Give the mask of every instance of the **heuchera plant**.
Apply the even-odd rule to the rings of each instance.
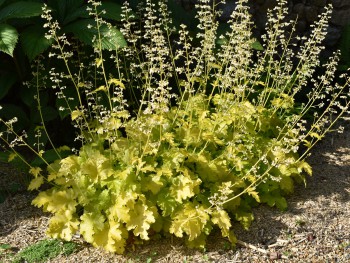
[[[45,170],[28,163],[33,179],[29,186],[29,190],[40,189],[38,196],[33,200],[33,204],[52,214],[47,233],[51,237],[69,240],[78,233],[89,243],[112,252],[123,253],[130,237],[147,241],[157,233],[168,233],[185,238],[191,247],[204,247],[207,237],[215,227],[235,245],[236,239],[231,226],[238,221],[247,229],[253,219],[251,207],[261,202],[282,209],[287,209],[285,195],[293,192],[294,181],[305,181],[304,173],[312,174],[311,168],[305,159],[311,149],[331,128],[347,109],[350,100],[340,100],[349,96],[347,90],[349,78],[343,75],[345,85],[331,84],[336,69],[337,53],[323,67],[323,74],[314,79],[314,72],[320,66],[318,58],[322,48],[320,44],[325,36],[330,10],[321,16],[310,37],[304,40],[293,36],[293,30],[287,31],[294,22],[285,22],[286,1],[280,1],[277,7],[268,14],[267,34],[263,38],[263,51],[253,50],[253,41],[250,30],[252,26],[246,0],[238,1],[236,10],[232,13],[229,32],[223,36],[216,36],[218,24],[216,18],[220,12],[208,0],[201,0],[198,8],[199,32],[193,40],[183,24],[179,30],[173,28],[165,0],[161,1],[146,0],[141,4],[136,18],[125,2],[123,10],[123,34],[128,44],[109,54],[100,48],[101,38],[97,34],[94,55],[90,57],[90,65],[79,65],[79,74],[73,74],[70,68],[77,64],[73,52],[64,50],[69,44],[66,37],[55,34],[59,25],[51,20],[50,11],[44,9],[44,17],[48,19],[49,37],[56,41],[57,54],[50,54],[63,60],[67,67],[67,72],[57,74],[52,68],[50,77],[57,94],[67,104],[60,110],[68,112],[78,132],[77,140],[81,142],[81,148],[51,163],[46,162],[43,149],[31,149],[48,164]],[[91,15],[95,16],[96,29],[109,24],[100,18],[98,10],[99,2],[89,1]],[[311,83],[315,86],[308,92],[306,103],[297,103],[293,98]],[[11,143],[3,135],[3,139],[14,152],[17,144],[26,145],[24,135],[16,135]],[[106,70],[106,60],[115,62],[115,71]],[[71,80],[72,86],[62,86],[62,78]],[[74,97],[66,96],[68,89],[77,91]],[[68,147],[54,148],[58,156]],[[51,185],[47,190],[40,190],[45,181]],[[4,122],[10,134],[12,122]],[[301,45],[297,52],[294,43],[300,40]],[[311,112],[314,116],[306,122],[305,116]],[[138,27],[137,19],[141,19],[143,25]]]

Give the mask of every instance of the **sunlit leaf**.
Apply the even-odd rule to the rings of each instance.
[[[148,231],[151,225],[151,224],[155,222],[155,216],[153,212],[154,211],[149,210],[147,205],[145,205],[145,200],[143,201],[139,201],[137,202],[132,210],[130,210],[130,220],[126,224],[127,229],[129,230],[133,229],[133,232],[135,236],[140,236],[142,239],[147,240],[149,239],[147,230]]]
[[[40,175],[41,176],[36,176],[36,178],[32,179],[28,187],[28,190],[36,190],[40,188],[40,187],[44,182],[44,177]]]
[[[63,239],[67,241],[71,240],[73,235],[77,232],[79,224],[79,222],[77,218],[68,210],[64,211],[61,212],[63,213],[58,213],[53,216],[49,221],[49,227],[46,233],[49,236],[53,238],[58,238]]]
[[[7,24],[0,24],[0,51],[1,51],[10,55],[11,56],[13,56],[13,52],[15,48],[18,38],[18,34],[17,30],[13,27]]]
[[[260,203],[260,199],[259,194],[258,192],[253,190],[254,189],[249,188],[247,191],[247,193],[251,196],[259,203]]]
[[[231,224],[229,215],[227,213],[225,210],[218,210],[214,212],[213,212],[211,216],[211,219],[214,224],[218,225],[221,230],[222,234],[224,237],[228,237],[230,233]]]
[[[81,221],[80,226],[80,232],[84,237],[87,242],[92,243],[94,242],[94,235],[96,232],[103,231],[105,227],[105,217],[98,211],[94,212],[96,213],[90,212],[84,212],[84,214],[80,217]]]
[[[71,118],[73,121],[79,117],[83,116],[83,113],[79,110],[75,110],[71,112]]]
[[[178,237],[183,237],[183,232],[189,236],[189,241],[195,240],[197,238],[201,235],[202,231],[209,220],[209,216],[207,212],[203,206],[195,206],[190,203],[185,203],[184,208],[177,212],[173,219],[170,229],[170,233],[172,233]]]

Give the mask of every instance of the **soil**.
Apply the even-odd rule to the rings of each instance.
[[[313,176],[308,178],[306,187],[302,185],[297,185],[294,194],[288,197],[288,210],[284,212],[262,205],[254,209],[255,220],[248,232],[242,229],[238,224],[234,226],[236,234],[240,241],[235,248],[231,247],[226,239],[221,237],[219,232],[215,233],[209,237],[206,251],[200,251],[186,248],[183,240],[170,237],[127,248],[125,255],[114,255],[92,247],[79,240],[75,240],[81,244],[80,250],[69,256],[60,256],[48,262],[173,262],[225,262],[229,263],[238,262],[308,262],[312,263],[333,262],[345,263],[350,261],[350,123],[343,134],[334,133],[325,138],[314,150],[308,161],[313,166]],[[30,205],[33,195],[25,191],[17,191],[0,204],[0,244],[10,244],[14,251],[19,250],[44,238],[49,215]],[[22,177],[3,163],[0,167],[0,184],[7,184]],[[10,262],[8,255],[0,253],[0,262]]]

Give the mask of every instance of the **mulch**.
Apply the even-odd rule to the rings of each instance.
[[[187,248],[183,240],[171,237],[166,238],[128,247],[125,255],[114,255],[92,247],[81,240],[75,240],[81,245],[80,250],[69,256],[60,256],[48,262],[173,262],[229,262],[308,262],[312,263],[333,262],[345,263],[350,261],[350,127],[342,134],[331,134],[315,148],[312,155],[308,160],[313,168],[313,176],[307,179],[307,186],[301,185],[297,186],[294,194],[287,198],[289,206],[287,211],[282,212],[264,205],[258,207],[254,209],[255,220],[248,232],[242,229],[239,225],[235,224],[234,229],[239,240],[236,248],[231,248],[227,240],[221,237],[219,231],[209,237],[206,251],[200,251]],[[11,244],[13,254],[27,246],[45,238],[45,231],[50,215],[44,213],[40,210],[30,205],[34,195],[25,191],[19,191],[14,194],[9,195],[5,201],[0,204],[0,244]],[[14,182],[20,175],[6,164],[0,164],[0,182],[1,186]],[[0,253],[0,262],[11,262],[8,253]]]

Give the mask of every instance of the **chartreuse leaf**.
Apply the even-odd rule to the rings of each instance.
[[[96,182],[98,179],[98,174],[99,176],[98,170],[97,163],[94,159],[90,159],[81,164],[81,170],[82,174],[87,175],[88,177],[92,182]]]
[[[0,21],[3,21],[12,18],[25,18],[37,16],[41,15],[42,11],[42,4],[37,2],[27,1],[18,1],[3,7],[0,11]]]
[[[103,228],[102,229],[95,232],[94,235],[92,244],[96,247],[106,247],[108,244],[108,239],[109,229],[107,224],[103,224]]]
[[[108,251],[117,253],[121,254],[125,251],[126,240],[128,236],[128,233],[124,226],[119,223],[117,223],[114,221],[110,221],[109,224],[109,230],[108,241],[106,245],[105,244],[105,249]]]
[[[33,166],[33,164],[29,170],[29,173],[33,175],[35,177],[36,177],[41,174],[42,170],[39,166],[40,165],[36,166]],[[38,155],[41,156],[42,156],[42,152],[44,151],[40,151]]]
[[[188,241],[192,241],[199,237],[207,223],[210,218],[206,210],[203,206],[199,205],[195,206],[194,204],[190,203],[186,203],[183,208],[176,212],[169,230],[171,233],[178,237],[183,237],[183,233],[188,234]]]
[[[248,188],[247,191],[247,193],[251,196],[259,203],[260,203],[260,199],[259,194],[257,191],[256,192],[254,188]]]
[[[32,60],[40,54],[46,50],[52,45],[54,40],[52,38],[48,39],[45,37],[46,29],[44,28],[40,25],[34,25],[29,27],[28,27],[21,32],[20,38],[22,47],[29,60]]]
[[[142,185],[144,187],[145,191],[150,191],[154,194],[156,194],[163,188],[164,184],[164,180],[163,180],[161,175],[152,175],[152,176],[144,178]]]
[[[98,231],[94,234],[94,241],[92,244],[96,247],[102,247],[107,251],[111,252],[115,252],[121,254],[124,252],[125,248],[127,233],[123,226],[113,221],[105,224],[103,229]]]
[[[200,179],[193,180],[189,177],[187,176],[181,175],[173,179],[173,184],[170,188],[171,195],[174,196],[176,201],[182,204],[182,200],[185,200],[193,196],[200,191],[198,186],[200,185],[201,181]]]
[[[95,233],[99,231],[103,231],[105,228],[105,218],[99,211],[96,211],[92,212],[84,212],[84,214],[80,217],[81,221],[80,226],[80,232],[83,236],[86,241],[90,243],[94,243],[94,237]]]
[[[44,182],[44,178],[41,174],[40,176],[35,177],[37,178],[32,179],[28,187],[28,190],[36,190],[40,188],[40,187]]]
[[[324,137],[316,132],[310,132],[309,135],[310,137],[315,138],[318,140],[320,140]]]
[[[293,181],[290,177],[286,176],[282,176],[282,179],[281,177],[279,184],[280,182],[280,185],[281,189],[288,193],[292,193],[294,189],[294,185]]]
[[[149,239],[147,230],[148,231],[151,225],[151,224],[155,222],[156,215],[154,214],[154,210],[151,209],[148,205],[144,196],[140,196],[138,201],[135,204],[132,210],[130,210],[130,218],[128,222],[126,222],[127,231],[128,230],[132,230],[133,228],[133,232],[135,236],[140,236],[142,239],[147,240]]]
[[[79,159],[76,155],[72,155],[63,159],[59,159],[49,165],[47,169],[49,173],[48,177],[48,181],[53,181],[53,179],[55,183],[59,185],[64,185],[68,182],[66,180],[68,176],[75,175],[80,169]],[[46,157],[45,154],[44,152],[44,157]],[[53,157],[49,155],[48,157]]]
[[[178,203],[173,196],[169,194],[169,193],[165,188],[163,192],[162,190],[158,195],[157,202],[157,204],[160,208],[164,217],[171,215],[176,209],[179,205],[179,201]]]
[[[312,169],[310,165],[305,161],[302,161],[298,163],[298,171],[301,173],[303,171],[307,172],[311,177],[312,173]]]
[[[10,55],[11,56],[13,56],[13,52],[17,42],[18,38],[18,34],[17,30],[13,27],[7,24],[0,24],[0,51],[1,51]]]
[[[83,116],[84,115],[82,111],[78,110],[75,110],[71,112],[71,117],[72,121],[73,121],[79,117]]]
[[[60,171],[59,169],[60,176],[66,175],[69,174],[74,174],[79,170],[81,169],[78,156],[72,155],[70,156],[65,158],[61,160],[60,161]]]
[[[92,206],[96,209],[103,211],[111,205],[111,194],[109,189],[105,189],[101,191],[101,190],[95,192],[94,199],[92,203]]]
[[[214,224],[218,225],[221,230],[222,234],[224,237],[228,237],[230,235],[230,231],[231,225],[230,218],[226,211],[224,210],[215,210],[211,215],[211,220]]]
[[[254,217],[252,213],[243,211],[241,210],[237,210],[235,214],[235,217],[237,221],[239,221],[244,228],[247,229],[250,227],[251,223],[254,219]]]
[[[186,244],[187,244],[189,248],[195,248],[204,249],[205,247],[206,242],[207,238],[208,235],[202,232],[198,237],[192,240],[186,240]]]
[[[280,195],[278,190],[277,190],[270,193],[265,193],[261,195],[261,200],[266,203],[270,206],[272,207],[275,206],[279,209],[283,211],[287,209],[287,203],[285,198],[284,197]]]
[[[136,201],[134,200],[138,197],[136,193],[126,192],[122,192],[116,199],[116,201],[114,205],[110,207],[110,214],[115,218],[116,218],[122,222],[125,223],[130,221],[130,211],[134,206]]]
[[[43,210],[49,212],[55,213],[68,210],[73,211],[74,211],[77,204],[75,200],[77,193],[75,193],[73,189],[69,188],[69,189],[58,190],[54,188],[51,189],[44,192],[40,192],[38,196],[32,201],[32,204],[38,207],[43,207]]]
[[[49,227],[47,231],[47,235],[53,238],[60,238],[69,241],[71,240],[73,235],[78,231],[79,223],[79,221],[77,217],[73,214],[71,210],[67,210],[63,211],[63,210],[58,213],[55,214],[49,221]]]

